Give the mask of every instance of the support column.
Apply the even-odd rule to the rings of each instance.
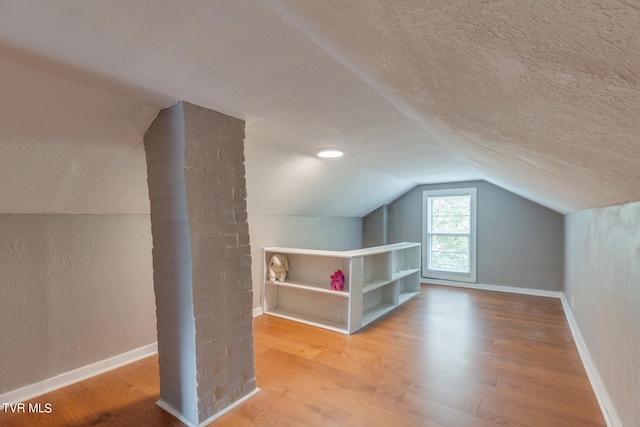
[[[223,411],[256,392],[253,338],[251,263],[246,206],[246,190],[243,149],[244,139],[244,121],[181,101],[172,107],[161,111],[149,129],[144,139],[147,162],[153,242],[154,285],[156,301],[161,390],[159,405],[191,425],[200,425],[210,422]]]

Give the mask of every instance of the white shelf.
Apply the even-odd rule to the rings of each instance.
[[[343,258],[352,258],[372,255],[390,252],[390,251],[414,248],[421,246],[417,243],[402,242],[404,243],[399,243],[381,246],[343,251],[319,250],[299,248],[273,247],[269,247],[263,248],[263,250],[272,253],[293,254],[297,254],[317,256],[323,256]]]
[[[419,292],[401,292],[399,295],[399,304],[402,304],[412,298],[419,294]]]
[[[409,268],[420,265],[420,243],[400,243],[390,245],[347,251],[335,251],[274,247],[263,248],[263,296],[263,309],[264,313],[347,334],[353,333],[419,294],[420,286],[419,268]],[[268,264],[273,254],[283,254],[288,258],[289,270],[285,281],[272,281],[268,279]],[[343,291],[330,290],[330,276],[337,270],[344,271],[346,283]]]
[[[392,310],[398,306],[393,304],[387,303],[381,303],[367,310],[363,313],[362,320],[362,325],[364,326],[368,324]]]
[[[420,271],[419,267],[415,269],[401,270],[392,274],[392,280],[398,280],[404,277],[410,276],[412,274],[421,272]]]
[[[386,280],[382,281],[375,281],[371,283],[365,283],[362,290],[363,294],[373,291],[389,284],[392,283],[392,280]]]
[[[271,315],[295,321],[313,326],[320,327],[342,333],[348,334],[347,324],[328,320],[312,316],[306,315],[303,313],[276,308],[264,313],[270,315]]]
[[[325,288],[322,288],[311,283],[297,282],[268,281],[264,284],[279,286],[295,288],[313,292],[323,293],[337,296],[347,298],[349,297],[349,292],[345,291],[338,291]]]

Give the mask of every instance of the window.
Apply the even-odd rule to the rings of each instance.
[[[462,189],[433,190],[423,191],[423,258],[422,273],[423,277],[459,281],[476,282],[476,208],[477,188],[464,188]]]

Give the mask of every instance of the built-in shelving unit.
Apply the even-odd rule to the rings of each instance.
[[[263,307],[264,313],[297,321],[347,334],[353,333],[418,294],[420,290],[420,252],[421,248],[419,243],[399,243],[390,245],[347,251],[332,251],[275,247],[263,248],[263,260],[264,294]],[[273,254],[283,254],[288,258],[290,269],[284,282],[268,280],[268,264]],[[342,270],[345,275],[345,286],[343,291],[332,291],[330,277],[337,270]]]

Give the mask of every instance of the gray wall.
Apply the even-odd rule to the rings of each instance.
[[[156,330],[152,273],[150,220],[148,215],[15,215],[0,215],[0,264],[2,271],[0,282],[0,394],[5,393],[155,342]]]
[[[353,217],[326,217],[249,214],[249,227],[251,243],[253,294],[253,308],[261,307],[262,301],[262,270],[263,266],[262,253],[262,248],[272,246],[333,250],[348,250],[360,248],[362,241],[362,219]]]
[[[363,236],[363,247],[371,247],[384,245],[388,243],[388,205],[383,205],[363,218],[362,232]]]
[[[9,61],[2,61],[3,70],[19,78],[5,80],[0,121],[0,394],[10,392],[156,342],[156,325],[152,274],[150,218],[144,152],[141,143],[143,135],[158,111],[157,107],[137,102],[122,91],[110,91],[78,82]]]
[[[640,426],[640,299],[640,201],[630,204],[576,212],[567,215],[565,221],[566,262],[565,291],[569,302],[573,301],[573,314],[592,359],[623,426]]]
[[[529,288],[556,291],[562,291],[564,270],[563,261],[563,215],[502,189],[484,181],[467,182],[418,186],[393,202],[389,206],[389,243],[405,241],[422,242],[422,217],[423,191],[434,189],[472,187],[477,187],[477,222],[478,226],[477,245],[477,283],[482,284]]]

